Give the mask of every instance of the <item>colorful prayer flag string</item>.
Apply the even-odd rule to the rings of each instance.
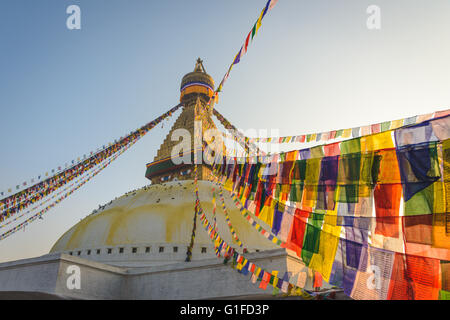
[[[190,243],[187,249],[186,254],[186,262],[190,262],[192,258],[192,252],[194,245],[196,231],[197,215],[198,214],[194,213],[193,224],[191,236]],[[195,180],[195,184],[197,184],[197,166],[195,166],[194,169]],[[196,202],[195,205],[195,207],[196,209],[199,204]]]
[[[53,195],[44,201],[40,203],[36,206],[27,211],[20,214],[20,215],[16,216],[12,219],[6,220],[1,226],[0,224],[0,228],[3,228],[10,224],[15,222],[19,220],[23,217],[56,198],[58,196],[70,189],[75,188],[81,183],[85,180],[92,176],[92,172],[87,172],[86,174],[78,179],[73,183],[66,187],[64,189]],[[93,167],[90,171],[94,170],[95,171]]]
[[[242,248],[243,244],[239,238],[236,231],[232,225],[231,220],[229,216],[228,211],[226,207],[225,202],[222,191],[223,190],[219,189],[219,194],[221,202],[222,209],[224,213],[225,217],[225,221],[226,221],[231,234],[234,241]],[[215,211],[216,207],[215,196],[215,191],[214,184],[212,188],[213,190],[213,210],[214,224],[214,228],[216,228],[216,222]],[[244,247],[244,251],[248,251],[245,249]]]
[[[255,221],[252,217],[247,209],[243,206],[238,198],[234,192],[230,192],[230,194],[234,203],[241,214],[245,219],[251,226],[268,240],[273,243],[277,245],[281,248],[286,248],[286,243],[275,236],[269,231]],[[223,184],[218,176],[213,171],[211,176],[215,178],[215,182],[219,185],[219,192],[221,196],[222,201],[224,202],[223,192],[222,190]]]
[[[308,267],[321,275],[316,277],[317,286],[322,278],[328,283],[342,288],[347,295],[355,299],[439,299],[450,289],[448,281],[439,281],[450,271],[446,262],[450,260],[450,234],[445,221],[449,221],[445,195],[450,192],[450,115],[436,113],[434,117],[413,125],[401,126],[399,121],[394,127],[385,125],[389,130],[336,143],[276,154],[264,160],[252,162],[250,156],[240,163],[235,159],[225,159],[214,166],[214,171],[224,188],[232,191],[234,203],[252,212],[272,229],[272,233],[286,243],[287,248],[296,253]],[[368,290],[366,284],[372,274],[367,265],[375,265],[383,269],[382,287]]]
[[[178,105],[173,108],[161,116],[138,129],[114,144],[95,154],[91,152],[91,156],[78,164],[59,173],[24,190],[0,200],[0,222],[11,217],[47,196],[54,192],[85,172],[100,163],[105,159],[125,148],[141,138],[150,130],[163,120],[173,114],[181,105]]]
[[[113,156],[107,161],[97,170],[89,177],[81,183],[75,188],[71,190],[59,198],[54,202],[43,209],[31,217],[27,219],[13,228],[2,234],[0,234],[0,241],[10,236],[20,230],[25,228],[28,224],[34,221],[39,218],[41,218],[47,212],[69,196],[89,181],[100,172],[105,168],[113,161],[135,143],[138,140],[135,140],[123,149]]]
[[[17,191],[24,187],[28,185],[34,186],[36,181],[37,182],[45,180],[49,180],[53,178],[60,178],[60,173],[62,172],[62,168],[65,168],[65,170],[70,170],[78,165],[88,158],[85,153],[83,156],[76,157],[76,159],[66,162],[64,166],[58,166],[57,168],[46,171],[46,172],[36,176],[36,178],[32,178],[20,184],[16,185],[16,188],[9,188],[4,191],[0,191],[0,197],[2,197],[13,192],[18,193],[26,190]],[[93,151],[89,152],[90,156],[94,156],[100,152],[100,151],[104,150],[108,147],[110,147],[118,142],[117,138],[112,142],[107,143],[109,144],[102,145],[102,147],[96,148],[96,152]],[[5,207],[1,201],[5,199],[1,199],[0,202],[0,210],[2,210],[2,207]],[[119,140],[125,139],[121,136]],[[171,110],[170,113],[176,112]]]
[[[450,114],[450,109],[441,111],[396,120],[364,126],[352,128],[335,130],[324,132],[278,137],[263,137],[265,138],[257,137],[254,138],[250,137],[243,138],[250,143],[256,143],[260,142],[265,143],[276,143],[280,144],[285,143],[304,143],[325,141],[330,141],[338,139],[355,138],[366,136],[383,132],[421,123],[422,122]],[[233,135],[228,138],[232,139]]]
[[[199,196],[198,180],[194,179],[195,187],[195,196],[196,202],[194,208],[195,213],[199,215],[201,223],[211,240],[215,248],[216,257],[225,256],[225,264],[231,257],[232,261],[231,267],[244,275],[250,273],[252,274],[251,279],[254,284],[257,280],[261,282],[259,286],[261,289],[265,290],[269,284],[273,286],[275,295],[280,290],[284,293],[302,296],[307,299],[313,299],[312,295],[302,288],[289,282],[291,278],[286,272],[283,278],[279,278],[277,271],[268,272],[253,263],[240,254],[225,241],[223,239],[208,220],[201,206]],[[197,171],[195,168],[194,170],[197,175]]]
[[[271,10],[276,4],[279,0],[268,0],[265,6],[262,10],[260,15],[253,27],[250,31],[245,39],[244,44],[243,44],[233,60],[232,64],[231,64],[226,73],[222,79],[218,87],[214,93],[212,98],[207,105],[210,106],[211,102],[218,100],[218,93],[222,91],[224,85],[227,80],[232,69],[234,65],[238,64],[247,51],[249,46],[250,42],[252,42],[262,24],[262,20],[265,16],[267,12]],[[251,39],[249,38],[251,34]]]
[[[241,58],[247,51],[250,41],[249,35],[247,37],[244,43],[239,51],[236,55],[226,73],[222,79],[219,85],[210,98],[207,103],[207,109],[213,108],[213,103],[218,103],[218,98],[219,92],[222,92],[223,87],[228,78],[231,71],[234,65],[239,63]],[[259,17],[249,34],[251,34],[251,42],[255,36],[256,36],[257,32],[261,26],[262,20],[266,13],[272,9],[276,4],[279,0],[268,0]]]

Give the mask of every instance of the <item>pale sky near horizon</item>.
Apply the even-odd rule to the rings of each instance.
[[[157,117],[178,103],[180,82],[183,75],[193,70],[197,56],[202,58],[207,71],[219,83],[265,4],[266,0],[228,1],[193,0],[189,1],[111,0],[1,0],[0,5],[0,135],[2,144],[0,162],[0,192],[8,189],[96,149]],[[354,127],[448,109],[450,103],[450,2],[446,0],[340,0],[279,0],[275,8],[264,18],[262,26],[247,53],[233,69],[216,108],[237,127],[243,129],[278,129],[282,136]],[[25,229],[0,242],[0,262],[38,256],[46,253],[64,232],[97,207],[128,191],[149,183],[144,176],[146,163],[151,162],[168,131],[170,123],[153,130],[88,184]],[[81,8],[81,30],[68,30],[66,8],[75,3]],[[381,10],[381,30],[367,30],[368,5],[378,5]]]

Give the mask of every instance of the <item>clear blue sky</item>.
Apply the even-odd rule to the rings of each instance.
[[[0,135],[2,144],[0,162],[0,190],[6,189],[74,159],[154,119],[178,102],[180,80],[185,73],[192,71],[197,57],[202,57],[207,71],[219,82],[265,4],[265,0],[192,1],[108,0],[1,0],[0,5]],[[240,129],[279,129],[282,135],[314,132],[363,125],[446,109],[450,103],[450,2],[446,0],[371,0],[317,0],[313,1],[279,0],[277,6],[265,17],[262,27],[246,55],[233,70],[216,108]],[[20,233],[0,242],[0,262],[45,254],[61,234],[98,206],[127,191],[148,183],[144,176],[146,163],[152,160],[167,131],[168,126],[154,130],[82,189]],[[66,7],[72,4],[81,6],[82,30],[66,29]],[[366,28],[367,8],[372,3],[381,7],[381,31],[371,31]]]

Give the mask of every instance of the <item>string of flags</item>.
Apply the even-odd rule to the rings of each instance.
[[[88,170],[94,167],[106,159],[117,153],[138,140],[146,134],[150,130],[162,121],[173,114],[181,105],[177,105],[161,116],[138,129],[132,132],[127,136],[97,153],[84,160],[78,164],[63,171],[47,179],[29,187],[19,192],[0,200],[0,222],[1,222],[13,216],[19,212],[27,208],[32,204],[37,202],[48,196],[76,178],[80,176]]]
[[[64,188],[64,189],[53,195],[44,201],[40,202],[39,203],[38,205],[18,215],[17,215],[12,219],[7,219],[1,226],[0,224],[0,228],[3,228],[19,220],[30,213],[43,206],[57,197],[68,190],[74,189],[72,188],[78,189],[79,184],[94,176],[97,168],[106,161],[109,159],[106,159],[98,166],[90,169],[89,171],[85,173],[75,181],[68,186]]]
[[[248,50],[249,44],[253,42],[254,37],[257,35],[258,31],[262,24],[263,19],[270,10],[272,10],[278,1],[279,0],[268,0],[265,6],[262,10],[259,17],[246,37],[240,49],[234,58],[226,73],[222,79],[218,87],[213,95],[213,99],[210,100],[207,105],[210,106],[211,101],[216,101],[218,98],[218,93],[222,91],[224,85],[227,80],[232,69],[234,65],[238,64],[242,58]]]
[[[234,58],[226,73],[222,79],[219,85],[210,98],[207,103],[207,109],[211,109],[211,105],[213,102],[218,103],[218,98],[219,92],[222,92],[223,87],[228,78],[231,71],[234,65],[238,64],[243,56],[245,55],[248,50],[249,44],[252,43],[254,38],[257,34],[262,24],[262,20],[270,10],[272,10],[278,1],[279,0],[268,0],[265,5],[260,14],[257,20],[248,34],[245,40],[240,49]],[[248,138],[245,137],[233,126],[219,113],[214,109],[212,110],[216,116],[228,130],[232,130],[232,132],[238,136],[236,141],[240,142],[244,149],[250,149],[250,146],[258,150],[258,148],[248,142]],[[264,154],[263,151],[259,150],[260,154]],[[205,112],[204,110],[200,110],[201,114]]]
[[[314,272],[310,269],[307,268],[307,271],[300,272],[289,277],[291,283],[296,283],[302,290],[291,294],[294,295],[299,295],[306,299],[334,299],[337,290],[332,290],[325,292],[317,292],[322,286],[322,277],[320,273]],[[241,203],[234,193],[230,192],[234,203],[243,216],[253,227],[270,241],[282,248],[286,248],[287,244],[271,234],[271,232],[267,230],[255,221]],[[306,281],[309,273],[313,289],[317,291],[310,292],[305,289]],[[223,186],[219,177],[215,175],[213,170],[210,181],[212,182],[216,181],[217,185]],[[279,293],[274,290],[274,294]],[[219,192],[223,192],[221,188]]]
[[[77,162],[74,160],[71,161],[71,165],[66,164],[66,170],[61,172],[62,168],[61,166],[46,173],[42,175],[39,175],[36,179],[32,178],[29,183],[25,182],[23,184],[16,186],[16,190],[9,188],[7,192],[4,191],[0,192],[0,196],[3,196],[9,193],[14,192],[13,196],[23,197],[29,189],[34,190],[40,186],[33,183],[40,181],[45,178],[45,181],[42,181],[42,183],[50,183],[54,181],[63,177],[72,171],[77,169],[80,164],[86,163],[89,159],[98,157],[99,153],[103,152],[108,149],[117,149],[117,145],[121,143],[119,142],[125,141],[134,133],[140,130],[147,131],[149,126],[153,126],[157,124],[164,119],[157,119],[144,126],[134,132],[130,132],[130,136],[123,138],[122,136],[119,141],[117,139],[112,142],[108,143],[108,148],[105,144],[101,149],[98,147],[96,154],[92,151],[90,152],[89,157],[85,155],[77,158]],[[0,200],[0,209],[2,209],[2,205],[6,203],[11,202],[11,197],[8,197]],[[15,192],[20,188],[21,185],[23,186],[32,185],[26,189],[19,192]],[[177,110],[180,106],[180,104],[167,112],[171,114]]]
[[[277,245],[281,248],[286,248],[287,246],[286,242],[283,241],[272,235],[273,234],[253,219],[248,210],[244,208],[237,196],[233,192],[229,192],[236,206],[246,220],[259,232],[266,238],[273,243]],[[321,299],[327,299],[331,295],[335,295],[336,291],[330,291],[323,293],[313,292],[309,292],[303,287],[305,287],[307,275],[305,271],[301,273],[297,274],[290,278],[290,283],[297,283],[297,285],[304,289],[300,295],[305,299],[310,299],[314,298]],[[312,272],[312,269],[307,269],[307,272],[312,274],[310,276],[312,279],[313,288],[317,290],[322,286],[322,278],[320,273],[316,272]],[[218,184],[222,184],[219,177],[215,175],[213,171],[213,175]]]
[[[224,138],[239,142],[241,139],[250,144],[259,143],[300,143],[319,142],[321,141],[326,142],[341,138],[342,139],[355,138],[387,131],[411,125],[420,123],[424,121],[444,116],[450,114],[450,109],[430,113],[391,121],[390,121],[364,126],[330,131],[289,136],[275,137],[247,137],[243,135],[238,136],[230,134],[223,133]],[[238,133],[241,133],[225,119],[221,114],[218,118],[222,124],[226,123],[227,124],[226,128],[234,131]]]
[[[195,237],[197,226],[197,214],[194,213],[193,223],[193,227],[191,235],[190,243],[187,249],[186,254],[186,262],[190,262],[192,258],[192,252],[194,245]],[[194,169],[195,179],[195,183],[197,183],[197,166],[195,166]]]
[[[0,234],[0,241],[23,229],[24,230],[27,225],[39,218],[42,219],[42,216],[47,212],[69,196],[74,192],[80,188],[94,177],[110,164],[113,161],[135,143],[137,140],[131,143],[131,144],[124,148],[112,157],[102,165],[94,172],[78,185],[74,188],[60,197],[58,199],[23,222],[17,225],[13,228],[4,233]]]
[[[450,114],[450,109],[417,116],[416,116],[390,121],[364,126],[345,129],[335,130],[324,132],[305,134],[291,136],[258,138],[260,137],[252,138],[247,138],[250,143],[262,142],[263,143],[303,143],[324,141],[328,141],[340,138],[356,138],[368,135],[375,134],[391,130],[397,129],[402,127],[420,123],[424,121],[444,116]]]
[[[273,243],[281,247],[282,248],[286,248],[286,242],[283,241],[275,236],[269,231],[261,225],[256,222],[252,217],[247,209],[244,208],[240,201],[237,197],[233,192],[230,192],[230,194],[234,203],[241,214],[249,224],[253,227],[266,238]],[[221,183],[218,176],[216,176],[217,182],[217,183]]]
[[[279,0],[268,0],[265,6],[262,10],[260,15],[252,28],[245,39],[245,40],[239,51],[234,58],[226,73],[222,79],[219,85],[212,95],[207,103],[207,109],[210,109],[213,102],[218,103],[218,98],[219,92],[222,92],[223,87],[228,78],[233,66],[239,63],[241,59],[246,53],[248,49],[249,45],[253,40],[262,24],[262,21],[265,16],[276,4]]]
[[[69,170],[74,167],[75,167],[89,157],[94,156],[101,151],[123,139],[122,135],[119,139],[115,139],[111,142],[101,146],[103,147],[96,148],[96,151],[92,151],[89,153],[78,157],[64,164],[53,169],[49,170],[44,173],[40,174],[35,177],[16,185],[15,188],[11,187],[3,191],[0,191],[0,198],[12,193],[16,193],[28,186],[32,186],[36,183],[45,179],[50,179],[56,176],[64,170]],[[1,210],[1,203],[0,208]]]
[[[222,254],[225,258],[223,263],[226,264],[232,255],[233,261],[231,267],[236,269],[240,272],[247,273],[248,269],[243,269],[243,265],[238,264],[238,262],[241,258],[238,252],[223,241],[217,232],[215,226],[211,226],[204,213],[201,207],[198,192],[197,165],[195,168],[195,180],[194,178],[196,200],[194,208],[196,214],[202,213],[201,220],[204,227],[213,242],[215,248],[215,252],[219,259]],[[301,296],[305,299],[326,299],[335,295],[336,291],[333,290],[325,292],[310,292],[304,289],[306,278],[301,276],[307,273],[301,272],[293,275],[285,273],[283,280],[290,280],[282,282],[284,283],[283,290],[287,291],[289,295]],[[272,277],[265,274],[256,269],[258,277],[252,272],[252,282],[261,281],[260,287],[265,290],[267,286],[267,281],[263,281],[265,277],[269,279],[268,282],[273,285],[275,283],[278,272],[274,271],[271,273]],[[314,287],[316,291],[322,286],[322,278],[319,272],[313,273]],[[281,287],[274,286],[273,295],[278,294]],[[255,270],[251,264],[250,266],[250,270]],[[292,282],[302,286],[292,285]],[[243,253],[248,251],[244,248]],[[311,269],[307,271],[311,274]],[[206,148],[204,144],[202,148]],[[213,178],[211,175],[211,182]]]
[[[262,226],[255,221],[246,209],[242,205],[236,195],[231,191],[230,194],[234,203],[241,214],[249,224],[253,227],[266,238],[273,243],[281,247],[282,248],[286,248],[286,243],[271,234],[271,232],[267,230]],[[216,175],[215,171],[213,170],[210,177],[210,182],[216,183],[219,187],[219,191],[223,208],[226,210],[225,201],[223,194],[222,188],[223,184],[220,180],[220,177]],[[228,225],[230,228],[230,231],[232,227],[235,234],[234,229],[228,216],[228,212],[226,212],[227,220],[226,218],[227,223],[230,221]],[[242,242],[235,241],[239,244]],[[237,233],[236,236],[237,239]],[[239,246],[242,247],[242,245]]]
[[[243,244],[239,238],[236,231],[232,225],[228,212],[227,208],[226,207],[225,202],[222,191],[223,190],[219,189],[219,194],[221,202],[222,209],[224,213],[225,217],[225,221],[226,221],[231,234],[234,241],[242,248],[243,246]],[[214,224],[214,229],[215,227],[215,222]]]
[[[267,239],[281,248],[286,248],[287,246],[286,242],[278,238],[252,218],[249,212],[242,204],[234,192],[229,191],[232,199],[237,208],[246,221]],[[223,199],[223,193],[222,188],[224,185],[220,178],[213,169],[212,174],[211,181],[215,181],[220,187],[221,198]]]
[[[216,215],[216,197],[215,188],[216,187],[212,186],[212,201],[213,207],[212,211],[214,223],[214,227],[215,229],[217,224]]]
[[[78,179],[74,182],[49,198],[42,202],[41,202],[36,206],[16,216],[12,219],[9,219],[5,221],[1,226],[0,224],[0,228],[4,228],[10,224],[15,222],[19,220],[23,217],[34,211],[40,207],[41,207],[54,199],[60,195],[68,190],[74,188],[72,187],[76,186],[89,176],[90,176],[90,173],[87,173],[87,176],[84,176]]]
[[[232,260],[231,267],[244,275],[251,274],[251,279],[252,283],[260,282],[259,288],[266,290],[269,283],[273,288],[273,295],[277,295],[280,291],[285,294],[302,296],[306,299],[312,299],[315,297],[302,288],[290,282],[292,280],[297,280],[298,275],[294,276],[287,272],[280,278],[276,270],[269,272],[253,263],[247,259],[243,255],[239,253],[224,240],[213,226],[208,220],[200,204],[198,183],[197,179],[194,179],[195,185],[195,203],[194,210],[197,216],[199,215],[201,223],[208,235],[214,246],[216,256],[219,258],[223,256],[225,258],[224,262],[226,265],[229,260]],[[296,283],[301,283],[301,281],[296,281]],[[320,294],[316,293],[316,297]],[[329,293],[321,293],[323,295]],[[197,173],[196,169],[193,171]]]
[[[257,158],[248,157],[239,162],[235,159],[226,159],[214,165],[214,174],[219,175],[225,189],[233,192],[235,202],[240,201],[246,209],[271,228],[271,233],[286,243],[286,248],[295,253],[307,267],[319,273],[327,283],[343,289],[345,294],[355,299],[378,299],[382,300],[409,299],[447,299],[450,295],[450,234],[448,226],[450,207],[446,195],[450,193],[450,115],[446,112],[437,112],[427,120],[405,126],[389,124],[389,130],[353,138],[348,140]],[[380,268],[379,286],[368,287],[367,282],[373,275],[373,266]]]
[[[103,160],[99,157],[95,157],[83,165],[78,166],[73,170],[68,170],[65,174],[49,180],[32,190],[26,195],[22,195],[17,199],[7,200],[6,205],[0,206],[4,210],[0,212],[0,221],[2,221],[25,209],[32,204],[37,202],[54,192],[77,177],[81,175],[88,170],[92,168]],[[105,158],[118,151],[113,149],[104,154]]]

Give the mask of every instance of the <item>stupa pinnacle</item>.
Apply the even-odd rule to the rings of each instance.
[[[153,162],[147,164],[146,176],[154,184],[177,180],[194,180],[194,175],[193,171],[194,165],[194,153],[197,152],[198,159],[202,158],[201,145],[195,145],[194,140],[195,124],[196,114],[202,114],[201,125],[203,133],[209,129],[217,129],[211,117],[211,111],[214,105],[212,101],[210,110],[207,108],[207,104],[214,92],[214,81],[212,77],[207,74],[202,60],[198,58],[194,67],[194,71],[186,74],[182,79],[180,89],[180,101],[183,105],[182,112],[175,122],[159,149]],[[190,161],[185,161],[181,164],[177,164],[172,153],[174,149],[181,141],[177,134],[173,133],[179,129],[185,129],[189,134],[184,137],[190,139]],[[210,168],[206,165],[200,164],[198,168],[198,179],[205,179],[210,172]]]

